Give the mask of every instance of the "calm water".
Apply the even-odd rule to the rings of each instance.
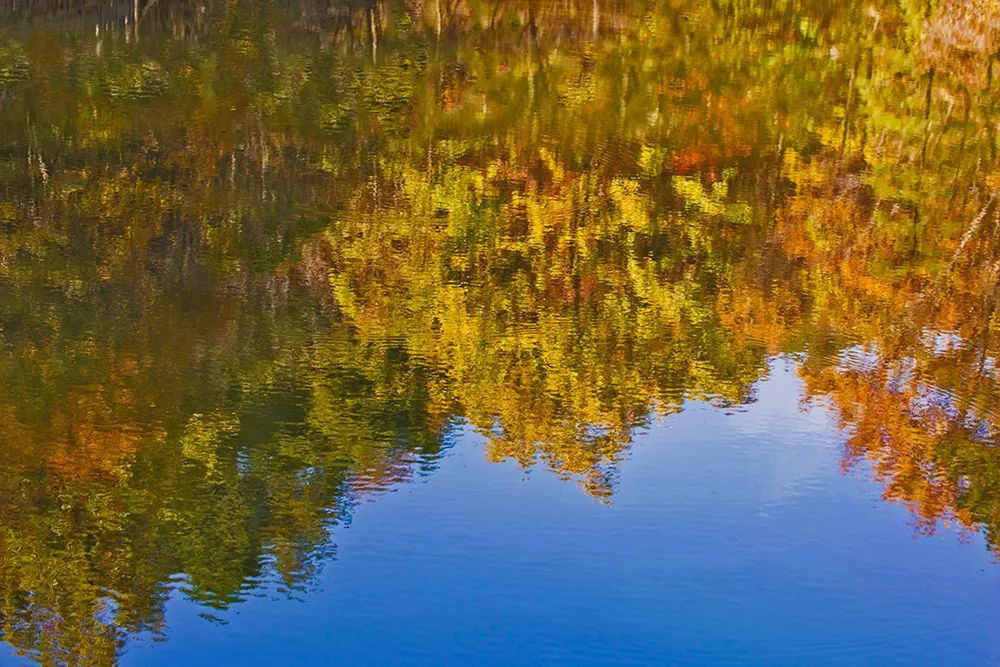
[[[1000,6],[988,0],[832,2],[828,0],[284,1],[5,2],[0,5],[0,622],[3,664],[157,665],[162,664],[983,664],[1000,661],[1000,178]]]

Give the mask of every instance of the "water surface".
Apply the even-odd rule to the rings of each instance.
[[[1000,14],[990,2],[627,2],[160,2],[4,4],[0,13],[0,609],[4,662],[50,665],[495,663],[981,664],[998,661],[1000,507],[998,316],[1000,192],[996,109]]]

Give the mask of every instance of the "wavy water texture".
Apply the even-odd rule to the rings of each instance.
[[[750,0],[574,1],[142,2],[124,3],[7,2],[0,6],[0,515],[0,609],[5,640],[40,664],[113,664],[129,637],[165,635],[164,602],[175,589],[209,609],[230,607],[265,586],[295,595],[334,557],[333,533],[360,501],[434,471],[458,422],[483,434],[488,459],[548,470],[610,504],[638,432],[698,401],[736,412],[748,405],[777,357],[799,359],[803,407],[831,411],[839,425],[844,469],[873,476],[887,501],[909,505],[921,533],[946,527],[982,535],[1000,553],[999,369],[1000,191],[996,110],[1000,12],[990,0],[878,0],[872,3]]]

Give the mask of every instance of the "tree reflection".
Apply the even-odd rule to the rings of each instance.
[[[175,588],[208,607],[225,608],[261,586],[293,593],[306,585],[333,548],[329,533],[359,499],[432,469],[457,418],[486,435],[489,459],[544,466],[608,501],[636,430],[694,399],[728,407],[749,402],[774,353],[804,353],[805,398],[834,410],[845,433],[845,468],[867,460],[887,499],[909,504],[924,531],[946,523],[982,533],[997,550],[997,299],[1000,217],[995,75],[1000,19],[989,1],[885,2],[839,7],[827,2],[433,2],[263,3],[85,5],[71,17],[61,3],[17,4],[0,48],[0,484],[0,608],[5,640],[44,664],[111,664],[127,637],[165,633],[162,604]]]

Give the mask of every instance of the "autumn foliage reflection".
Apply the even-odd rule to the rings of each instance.
[[[922,531],[947,524],[982,533],[995,550],[1000,519],[997,350],[1000,207],[995,74],[1000,37],[995,4],[978,0],[830,2],[486,2],[206,3],[86,5],[71,17],[60,3],[17,5],[0,47],[0,609],[5,640],[44,664],[111,664],[127,639],[164,634],[163,602],[177,590],[209,608],[225,608],[259,588],[291,594],[304,588],[333,549],[330,532],[360,499],[432,470],[458,420],[483,433],[489,459],[543,466],[608,502],[636,431],[698,399],[725,407],[748,403],[775,353],[799,357],[808,400],[832,410],[844,431],[844,467],[875,476],[889,499],[910,505]]]

